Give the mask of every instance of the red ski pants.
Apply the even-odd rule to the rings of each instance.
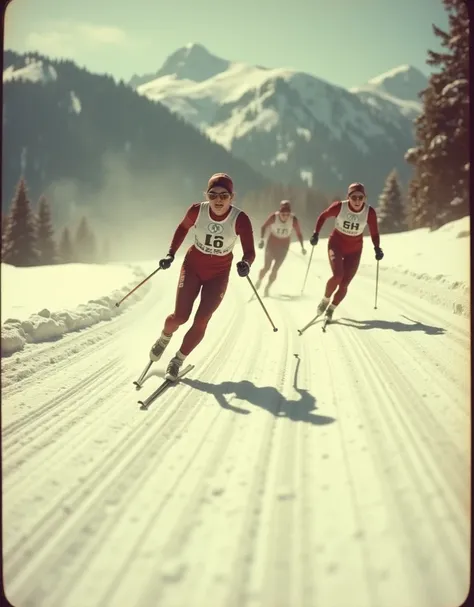
[[[273,262],[273,266],[269,277],[268,284],[271,285],[276,280],[277,274],[287,255],[289,248],[289,239],[279,243],[274,243],[274,241],[268,240],[265,252],[264,265],[259,274],[259,280],[262,280],[269,270]]]
[[[325,297],[329,298],[337,288],[337,291],[332,301],[333,305],[337,305],[343,300],[347,293],[348,287],[350,283],[356,274],[359,266],[362,250],[359,250],[348,254],[344,254],[336,247],[330,244],[328,245],[328,255],[331,268],[333,275],[326,284]]]
[[[227,288],[230,269],[226,269],[213,276],[203,278],[193,266],[184,261],[179,278],[174,312],[167,317],[164,325],[163,332],[168,335],[173,334],[180,326],[188,321],[195,301],[201,291],[200,302],[192,325],[185,335],[180,350],[182,354],[187,355],[200,343],[203,338],[210,319],[221,303]]]

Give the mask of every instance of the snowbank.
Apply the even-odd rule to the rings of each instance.
[[[20,350],[28,343],[38,343],[56,339],[67,333],[89,327],[101,321],[110,320],[121,313],[143,297],[150,290],[150,283],[146,283],[117,308],[114,304],[119,300],[147,275],[141,267],[129,265],[99,265],[73,264],[28,268],[17,268],[2,263],[1,285],[2,324],[1,335],[1,356],[8,355]]]
[[[451,222],[432,232],[425,228],[397,234],[381,235],[381,246],[386,256],[380,264],[380,280],[398,286],[402,292],[409,292],[421,298],[451,309],[454,314],[470,317],[470,216]],[[373,249],[370,236],[366,236],[361,266],[373,268]]]
[[[451,310],[454,314],[470,317],[470,216],[464,218],[451,222],[432,232],[426,228],[395,234],[381,235],[381,245],[385,256],[379,267],[380,273],[380,289],[385,282],[398,287],[402,297],[405,292]],[[369,234],[364,237],[364,246],[359,273],[375,277],[374,249]],[[326,261],[327,239],[323,239],[318,246],[318,259]],[[299,251],[299,244],[293,243],[295,252]]]

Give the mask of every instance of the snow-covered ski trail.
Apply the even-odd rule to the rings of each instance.
[[[162,383],[166,364],[178,349],[183,331],[174,337],[160,362],[154,364],[138,393],[132,383],[139,376],[164,318],[173,305],[176,274],[163,274],[149,296],[121,317],[55,343],[34,347],[3,361],[3,552],[6,595],[13,604],[59,607],[100,606],[121,607],[124,595],[132,607],[155,605],[241,607],[344,607],[349,604],[359,607],[446,607],[463,602],[469,583],[470,492],[469,323],[420,298],[402,297],[396,287],[380,282],[377,311],[373,309],[374,278],[362,272],[324,334],[317,324],[299,337],[298,330],[314,316],[328,264],[314,259],[303,298],[298,296],[306,267],[306,260],[290,255],[265,304],[279,331],[274,333],[257,300],[250,302],[248,284],[233,276],[227,298],[211,322],[206,338],[186,362],[196,367],[155,401],[144,415],[136,401],[149,395]]]

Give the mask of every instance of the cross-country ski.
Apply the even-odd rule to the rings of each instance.
[[[194,365],[187,365],[184,369],[180,371],[176,379],[166,379],[146,398],[137,402],[141,405],[141,409],[147,409],[166,389],[175,384],[179,382],[181,378],[191,371],[194,367]]]

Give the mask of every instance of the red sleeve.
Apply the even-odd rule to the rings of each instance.
[[[323,226],[326,220],[331,217],[336,217],[339,213],[343,204],[339,201],[335,201],[326,209],[320,214],[317,220],[315,228],[315,232],[319,233]]]
[[[261,239],[265,238],[264,237],[265,231],[267,227],[268,227],[275,222],[275,213],[273,213],[269,215],[269,216],[262,226],[261,229]]]
[[[184,240],[189,230],[195,223],[198,216],[199,211],[201,203],[195,203],[189,207],[186,214],[181,222],[178,226],[174,234],[169,250],[169,254],[174,256]]]
[[[298,238],[301,245],[302,247],[303,245],[303,238],[299,222],[296,216],[294,216],[293,219],[293,227],[296,233]]]
[[[376,210],[372,207],[370,207],[368,213],[368,223],[370,234],[374,247],[380,247],[380,237],[378,229],[378,224]]]
[[[250,267],[255,259],[255,250],[253,232],[252,224],[247,214],[241,211],[236,220],[236,232],[240,237],[243,253],[242,259],[248,262]]]

